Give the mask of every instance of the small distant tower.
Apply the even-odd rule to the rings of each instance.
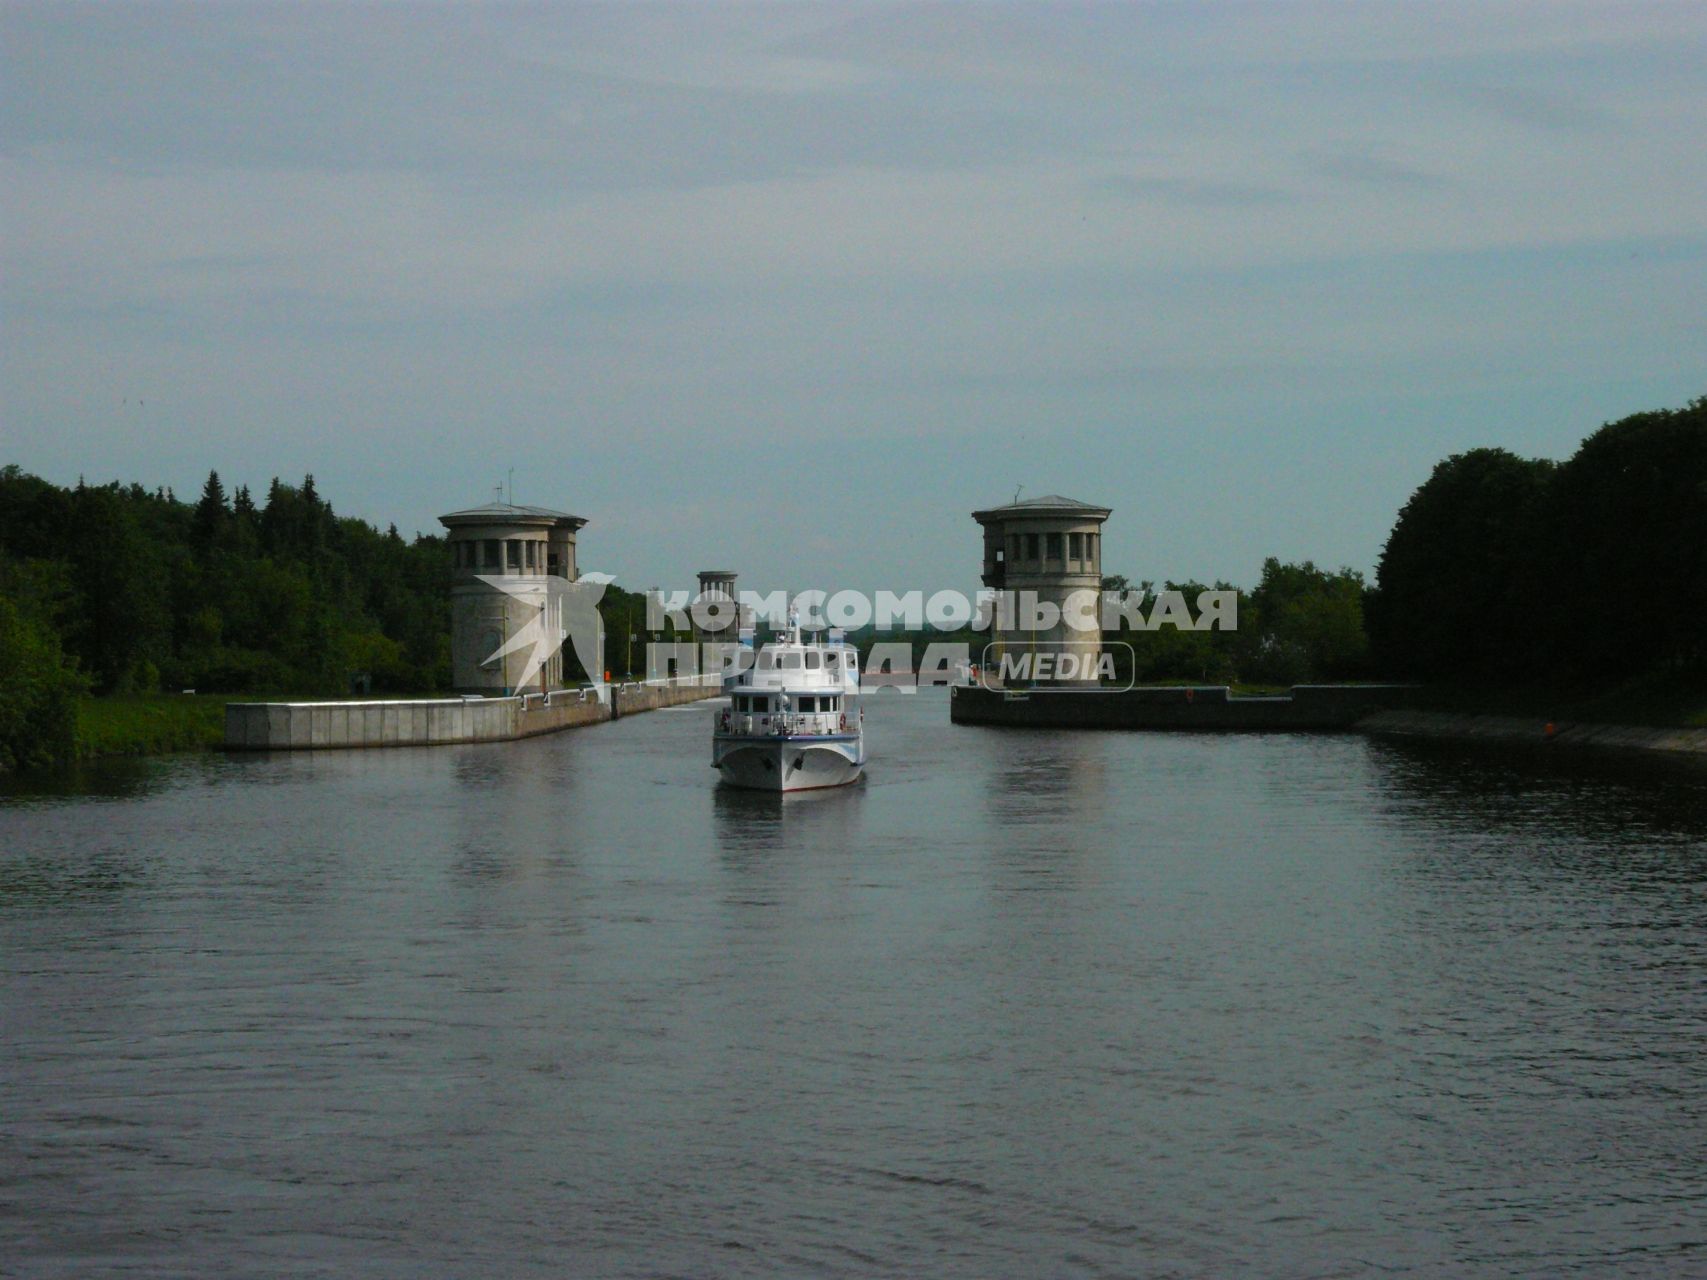
[[[1069,605],[1074,592],[1089,592],[1100,600],[1101,574],[1100,528],[1112,510],[1058,495],[1048,495],[971,513],[984,530],[983,584],[1019,600],[1031,592],[1039,603],[1050,602],[1058,609]],[[991,627],[991,641],[997,653],[1025,651],[1078,654],[1081,671],[1095,671],[1101,652],[1100,630],[1075,631],[1064,619],[1048,630],[1026,630],[1025,608],[1008,607]]]
[[[701,570],[698,574],[699,590],[694,603],[716,602],[717,618],[711,626],[703,625],[697,611],[693,617],[693,639],[698,648],[699,669],[708,673],[723,671],[726,675],[733,654],[739,648],[741,632],[753,628],[752,608],[740,604],[736,588],[737,573],[726,570]]]
[[[698,576],[699,591],[695,602],[728,601],[727,606],[717,606],[720,615],[726,616],[728,620],[720,629],[709,629],[702,627],[697,616],[694,620],[694,634],[697,641],[736,641],[741,629],[752,627],[751,611],[739,605],[735,584],[738,576],[736,572],[725,570],[700,570]]]
[[[577,580],[576,550],[577,532],[588,522],[580,517],[542,507],[494,503],[441,515],[452,557],[452,686],[459,692],[502,696],[516,693],[529,658],[531,645],[494,660],[490,656],[539,612],[534,606],[480,580],[482,576],[552,575]],[[563,687],[563,654],[560,649],[549,658],[529,689],[548,690]]]

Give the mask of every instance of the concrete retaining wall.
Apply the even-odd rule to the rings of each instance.
[[[631,683],[612,686],[611,705],[614,718],[721,696],[722,680],[720,673],[706,676],[681,678],[670,682]]]
[[[1361,718],[1355,727],[1366,732],[1462,741],[1592,747],[1685,754],[1707,755],[1707,729],[1660,728],[1567,722],[1551,722],[1538,718],[1460,714],[1424,711],[1384,710]]]
[[[654,684],[637,684],[612,687],[608,701],[601,701],[593,689],[497,698],[464,698],[345,702],[227,703],[224,746],[233,750],[267,750],[361,748],[506,741],[608,720],[618,716],[719,696],[720,679],[713,677]]]
[[[1405,686],[1348,685],[1296,686],[1288,696],[1237,697],[1225,686],[1143,688],[1114,692],[1033,692],[993,690],[975,686],[956,686],[951,691],[951,720],[956,723],[1034,727],[1136,729],[1218,732],[1346,730],[1377,708],[1405,698],[1411,691]]]
[[[1707,728],[1682,729],[1560,722],[1551,724],[1542,718],[1478,715],[1406,709],[1417,693],[1413,686],[1320,686],[1296,686],[1289,696],[1250,698],[1232,696],[1225,686],[1137,689],[1112,694],[1033,693],[1022,698],[974,686],[952,689],[951,719],[956,723],[1026,727],[1243,732],[1312,731],[1353,731],[1471,742],[1573,746],[1707,756]]]

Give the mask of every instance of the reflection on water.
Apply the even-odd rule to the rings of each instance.
[[[1425,741],[1382,739],[1374,749],[1384,805],[1397,814],[1424,812],[1438,818],[1459,818],[1467,827],[1549,836],[1563,831],[1590,841],[1633,841],[1645,848],[1650,838],[1684,844],[1707,837],[1707,762],[1691,758],[1546,749],[1505,750],[1480,747],[1469,749]]]
[[[0,944],[4,944],[0,1225],[18,1275],[246,1273],[1151,1275],[1683,1275],[1702,1266],[1707,1020],[1707,782],[1699,772],[1330,737],[1021,732],[953,727],[935,695],[871,699],[869,773],[859,786],[781,797],[716,787],[703,707],[657,713],[528,742],[481,747],[134,762],[0,791]]]

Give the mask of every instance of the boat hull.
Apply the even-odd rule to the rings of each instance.
[[[747,738],[719,738],[716,745],[713,762],[724,784],[745,789],[786,792],[841,786],[856,782],[863,772],[863,751],[857,739],[815,739],[781,738],[762,740]]]

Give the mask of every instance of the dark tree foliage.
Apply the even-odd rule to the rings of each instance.
[[[219,541],[226,528],[231,516],[223,486],[216,471],[210,471],[200,500],[197,505],[194,520],[194,528],[197,546],[203,549],[209,548]]]
[[[1388,674],[1425,679],[1496,679],[1521,675],[1531,667],[1537,647],[1548,641],[1538,619],[1540,524],[1555,463],[1522,459],[1503,449],[1477,449],[1442,461],[1401,510],[1377,565],[1377,597],[1371,602],[1370,631],[1377,657]]]
[[[1311,681],[1352,679],[1368,675],[1369,652],[1363,606],[1366,589],[1362,574],[1346,567],[1330,573],[1310,562],[1283,563],[1272,557],[1265,560],[1259,586],[1240,601],[1238,658],[1240,674],[1249,681],[1270,684],[1293,684]]]
[[[210,473],[197,504],[179,504],[165,491],[113,484],[65,490],[8,466],[0,474],[0,581],[53,580],[64,585],[54,609],[24,612],[10,586],[6,594],[23,621],[12,625],[10,644],[27,646],[49,633],[68,669],[86,674],[98,692],[191,688],[210,693],[344,694],[356,684],[382,692],[426,692],[448,686],[448,557],[441,537],[418,537],[411,542],[355,519],[339,518],[313,490],[311,476],[299,489],[274,479],[259,510],[243,486],[229,502],[218,473]]]
[[[1707,663],[1707,398],[1683,408],[1638,414],[1600,428],[1563,464],[1519,458],[1501,449],[1480,449],[1445,460],[1403,508],[1381,556],[1369,616],[1375,662],[1387,674],[1463,682],[1604,683]]]
[[[1637,414],[1601,428],[1585,440],[1575,455],[1560,467],[1550,492],[1544,542],[1553,567],[1549,585],[1549,630],[1563,664],[1577,674],[1605,670],[1625,672],[1698,665],[1707,660],[1707,397],[1680,409]]]
[[[87,689],[87,681],[63,652],[59,639],[59,622],[70,598],[70,588],[63,572],[50,561],[15,562],[0,557],[0,771],[64,761],[73,755],[76,726],[76,700]]]

